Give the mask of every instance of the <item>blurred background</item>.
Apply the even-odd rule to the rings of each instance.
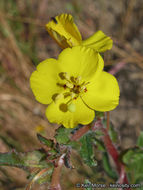
[[[119,133],[120,139],[119,148],[123,150],[130,147],[134,146],[136,140],[143,128],[143,124],[142,120],[143,116],[143,0],[83,0],[10,0],[0,0],[0,152],[6,152],[14,148],[18,151],[26,151],[41,147],[36,138],[36,133],[40,132],[44,133],[48,136],[52,137],[56,126],[49,124],[45,116],[45,110],[46,106],[39,104],[34,98],[29,85],[29,78],[36,65],[41,61],[47,58],[57,57],[61,50],[55,42],[51,38],[46,31],[45,24],[49,21],[51,17],[55,16],[61,13],[70,13],[71,12],[84,40],[98,30],[102,30],[107,35],[112,37],[114,44],[113,49],[104,53],[105,66],[105,70],[115,72],[116,68],[120,68],[116,74],[120,87],[121,92],[119,105],[114,111],[110,112],[110,119]],[[23,170],[5,167],[0,167],[0,190],[23,190],[28,181],[26,178],[27,174]],[[74,178],[74,174],[70,174],[73,178],[72,182],[75,183]],[[44,190],[44,185],[39,188]]]

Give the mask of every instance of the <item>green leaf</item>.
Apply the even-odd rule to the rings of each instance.
[[[70,143],[69,141],[67,145],[72,148],[78,150],[79,150],[81,145],[80,146],[80,142],[76,141],[70,141]]]
[[[110,136],[112,141],[114,142],[112,143],[117,143],[118,139],[118,134],[116,130],[115,129],[115,128],[111,122],[110,122],[109,135]]]
[[[108,132],[110,137],[113,142],[113,143],[117,143],[118,141],[118,134],[115,128],[112,123],[113,122],[110,122],[109,129],[109,131]],[[102,121],[104,126],[106,127],[107,125],[107,120],[105,119]]]
[[[97,147],[98,150],[103,151],[105,152],[106,150],[103,142],[97,138],[95,136],[94,141],[95,139],[94,143]]]
[[[130,179],[132,183],[137,183],[138,181],[138,183],[143,181],[143,150],[142,150],[139,148],[132,148],[134,149],[130,149],[123,154],[122,159],[123,161],[126,165],[128,170],[127,170],[131,179]]]
[[[115,180],[119,179],[118,178],[118,175],[116,173],[112,168],[110,164],[107,152],[104,152],[103,155],[102,159],[103,165],[103,167],[108,176],[114,179]]]
[[[42,150],[44,149],[39,149],[41,150],[35,150],[31,152],[22,153],[18,153],[15,151],[10,152],[6,153],[0,153],[0,166],[11,166],[21,168],[26,168],[24,169],[31,167],[29,168],[35,167],[40,168],[44,168],[46,167],[48,163],[45,161],[46,155],[46,153]]]
[[[52,148],[54,144],[53,140],[45,138],[45,137],[40,134],[37,134],[37,137],[40,142],[45,145]]]
[[[3,165],[8,166],[22,167],[24,164],[24,162],[20,157],[17,152],[13,151],[12,152],[6,153],[0,153],[0,166],[5,166]]]
[[[104,112],[96,111],[95,112],[95,118],[97,119],[103,117],[104,117]]]
[[[140,135],[137,140],[137,146],[142,147],[143,147],[143,130],[140,134]]]
[[[60,127],[56,130],[56,136],[55,134],[56,141],[60,144],[67,144],[70,140],[70,136],[72,129],[68,129],[62,126]]]
[[[82,137],[80,138],[81,146],[80,150],[80,154],[83,159],[85,163],[91,167],[96,166],[97,164],[95,160],[94,160],[93,145],[92,133],[88,133],[86,134]]]
[[[93,184],[87,179],[85,179],[85,184],[90,185],[88,186],[92,186],[89,184]],[[86,187],[88,188],[83,188],[86,190],[92,190],[92,187]]]

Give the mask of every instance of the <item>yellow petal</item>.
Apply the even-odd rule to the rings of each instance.
[[[82,45],[85,46],[92,48],[98,52],[105,52],[105,51],[110,49],[112,48],[113,42],[111,38],[107,36],[101,31],[97,31],[96,33],[91,36],[87,39],[82,41]]]
[[[33,92],[37,101],[38,101],[43,104],[47,104],[51,103],[52,99],[52,97],[55,93],[59,93],[63,90],[57,84],[59,80],[58,73],[60,72],[59,69],[58,65],[57,60],[53,59],[48,59],[42,62],[37,66],[37,70],[33,72],[30,78],[30,85]]]
[[[82,100],[91,108],[97,111],[109,111],[114,109],[119,103],[119,87],[116,78],[110,74],[106,72],[102,72],[98,79],[89,84],[87,88],[87,92],[83,94]]]
[[[89,80],[94,76],[98,77],[98,76],[101,72],[103,69],[104,64],[103,60],[100,55],[93,50],[94,49],[84,47],[82,46],[78,46],[71,48],[67,48],[64,50],[62,52],[59,56],[60,65],[61,69],[63,72],[67,72],[70,76],[79,77],[81,77],[84,81],[88,81]]]
[[[66,104],[66,100],[60,100],[57,104],[53,103],[51,103],[48,107],[46,111],[46,115],[49,121],[52,123],[62,124],[64,127],[69,128],[73,128],[77,126],[78,124],[82,124],[84,125],[88,124],[92,122],[95,116],[95,115],[94,111],[88,108],[79,97],[76,101],[75,99],[74,102],[76,109],[75,108],[74,112],[70,112],[66,107],[65,102]],[[63,108],[61,109],[59,108],[63,106]]]
[[[53,18],[52,18],[50,22],[46,24],[46,28],[48,32],[51,36],[51,37],[55,39],[58,44],[63,48],[65,48],[75,46],[80,44],[82,39],[79,31],[73,20],[73,19],[72,15],[68,14],[62,14]]]

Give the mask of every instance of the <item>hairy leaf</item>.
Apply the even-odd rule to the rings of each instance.
[[[90,167],[95,166],[97,165],[95,160],[94,160],[93,145],[92,135],[91,133],[87,133],[87,134],[81,137],[80,141],[81,143],[80,154],[86,164],[90,166]]]
[[[116,173],[112,168],[110,164],[107,152],[104,152],[103,155],[102,159],[103,163],[103,167],[108,176],[109,176],[114,179],[117,180],[118,178],[118,177]]]
[[[138,183],[143,181],[143,150],[139,148],[132,148],[134,149],[130,149],[123,154],[122,159],[123,161],[126,165],[128,170],[127,170],[131,179],[130,179],[132,183]]]
[[[72,129],[66,129],[66,128],[62,126],[60,127],[56,130],[56,136],[55,134],[56,141],[60,144],[67,144],[70,140],[70,136]]]
[[[6,153],[0,153],[0,166],[10,166],[22,168],[31,167],[29,168],[35,167],[39,168],[43,168],[47,166],[47,162],[45,161],[46,155],[46,153],[41,149],[39,150],[35,150],[31,152],[21,153],[15,152],[17,151],[13,151]]]
[[[117,143],[118,141],[118,134],[113,124],[111,123],[113,122],[110,122],[109,129],[108,133],[109,131],[109,135],[111,139],[113,142],[113,143]],[[106,127],[107,123],[107,120],[105,119],[102,121],[104,126]]]
[[[53,140],[49,139],[48,139],[40,134],[37,134],[37,137],[40,142],[45,145],[51,148],[52,148],[54,144]]]

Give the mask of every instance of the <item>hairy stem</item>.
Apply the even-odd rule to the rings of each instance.
[[[101,130],[103,133],[104,134],[102,139],[103,141],[105,146],[108,153],[112,158],[116,166],[117,171],[119,175],[119,179],[118,182],[122,184],[123,183],[124,183],[128,184],[128,180],[126,175],[124,165],[120,162],[119,157],[118,151],[117,150],[112,142],[112,141],[108,133],[108,129],[103,126],[101,119],[98,119],[94,124],[93,126],[89,125],[85,126],[81,128],[77,131],[75,133],[71,138],[71,140],[76,140],[74,141],[78,140],[85,134],[90,130],[96,131],[97,130]],[[108,120],[107,126],[109,125],[109,121]],[[130,188],[127,189],[130,190]],[[109,118],[109,115],[108,116]]]
[[[64,160],[65,154],[62,154],[58,160],[55,166],[52,176],[51,185],[49,190],[61,190],[60,181],[61,170],[64,163]]]
[[[119,157],[118,151],[117,150],[113,144],[111,139],[108,133],[107,128],[104,128],[100,119],[101,124],[100,122],[101,129],[100,127],[100,129],[103,133],[104,134],[102,139],[103,139],[104,144],[108,153],[112,158],[116,166],[117,172],[118,170],[119,178],[119,182],[122,183],[127,183],[128,185],[128,180],[126,175],[124,165],[120,162]],[[130,190],[130,188],[127,189]]]

